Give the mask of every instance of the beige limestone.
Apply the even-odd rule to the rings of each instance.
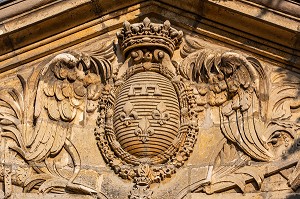
[[[300,6],[292,1],[269,5],[262,1],[196,1],[192,0],[126,1],[43,1],[36,3],[29,0],[0,5],[0,141],[0,198],[146,198],[150,199],[173,198],[213,198],[259,198],[299,198],[300,175],[299,170],[299,148],[300,126],[299,17],[295,11]]]

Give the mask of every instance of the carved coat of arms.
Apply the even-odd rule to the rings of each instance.
[[[113,45],[101,48],[96,52],[85,53],[69,52],[58,55],[45,65],[38,75],[34,87],[34,92],[29,92],[30,82],[18,75],[22,88],[22,93],[13,88],[4,88],[0,90],[0,136],[8,140],[5,154],[11,151],[20,156],[24,164],[30,165],[30,170],[26,167],[21,167],[15,174],[7,163],[3,168],[3,177],[6,197],[11,195],[11,183],[20,186],[27,192],[36,189],[40,192],[53,192],[58,193],[71,192],[94,195],[105,198],[104,194],[88,187],[74,182],[81,168],[80,156],[70,137],[73,125],[84,125],[85,115],[97,111],[98,116],[94,133],[103,158],[118,176],[135,183],[129,194],[129,199],[152,197],[151,184],[160,182],[172,176],[189,158],[199,137],[201,120],[198,114],[209,108],[216,109],[215,113],[219,119],[217,126],[223,137],[212,155],[206,179],[192,184],[180,191],[178,197],[183,198],[188,191],[212,193],[236,186],[244,191],[245,182],[253,180],[260,186],[265,176],[289,167],[295,167],[288,183],[295,190],[299,185],[299,162],[294,157],[282,166],[270,164],[284,159],[280,146],[288,147],[292,145],[290,141],[297,138],[295,129],[300,129],[298,122],[293,124],[284,121],[291,115],[291,110],[271,115],[266,114],[269,104],[268,97],[268,82],[262,66],[256,59],[244,56],[236,52],[224,52],[215,50],[203,49],[196,43],[185,45],[181,51],[183,61],[179,64],[172,60],[173,52],[182,44],[183,32],[171,27],[170,22],[166,21],[162,24],[153,23],[146,17],[143,22],[132,24],[126,22],[117,36],[125,60],[115,71],[111,62],[115,55]],[[72,158],[73,170],[67,177],[56,166],[55,157],[64,150]],[[296,108],[300,103],[296,95],[287,102],[281,101],[285,96],[272,105],[277,110],[284,106],[290,108],[292,102]],[[250,168],[250,161],[255,161],[260,169]],[[220,162],[227,162],[230,166],[225,167]]]
[[[126,179],[134,179],[136,185],[130,197],[135,198],[141,191],[145,192],[149,187],[152,182],[159,182],[174,173],[176,168],[180,167],[192,152],[198,132],[196,119],[193,110],[196,104],[193,98],[192,89],[186,84],[176,78],[176,69],[172,63],[170,57],[173,53],[174,49],[178,47],[182,40],[183,33],[171,27],[168,20],[163,24],[157,24],[151,23],[147,17],[142,23],[132,25],[127,22],[124,23],[124,29],[118,35],[119,40],[124,55],[129,57],[129,61],[120,67],[125,69],[123,74],[118,74],[121,78],[102,95],[99,106],[100,115],[96,133],[100,150],[105,158],[119,175]],[[148,189],[147,194],[152,193]]]

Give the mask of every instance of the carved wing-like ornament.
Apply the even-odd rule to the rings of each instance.
[[[270,160],[273,156],[268,150],[267,143],[263,136],[266,130],[266,126],[263,120],[264,116],[263,114],[266,107],[267,94],[267,81],[261,65],[255,58],[247,57],[235,52],[222,52],[215,50],[203,49],[205,50],[198,50],[190,54],[183,60],[181,68],[181,74],[186,78],[194,82],[195,86],[194,92],[196,96],[196,101],[199,107],[207,105],[214,106],[218,106],[220,111],[220,125],[222,132],[226,138],[238,146],[248,155],[254,159],[259,160],[266,161]]]
[[[114,57],[113,46],[110,45],[88,55],[83,53],[71,52],[59,54],[44,66],[38,75],[34,94],[28,93],[28,83],[22,76],[18,76],[24,90],[20,92],[12,88],[1,90],[0,107],[0,132],[3,137],[11,138],[16,141],[10,148],[19,153],[23,159],[33,165],[44,163],[45,167],[35,166],[37,174],[27,178],[24,184],[25,191],[29,191],[40,182],[44,183],[39,187],[39,191],[44,192],[50,191],[54,188],[72,188],[88,193],[93,191],[86,187],[76,185],[72,183],[80,171],[80,157],[76,148],[70,140],[70,134],[73,124],[84,125],[87,114],[95,111],[98,103],[98,100],[106,84],[112,77],[112,72],[111,61]],[[74,166],[72,175],[66,182],[65,177],[58,172],[53,158],[64,148],[72,159]],[[33,106],[32,101],[34,101],[33,118],[28,117],[29,107]],[[31,126],[25,126],[30,122],[34,124]]]

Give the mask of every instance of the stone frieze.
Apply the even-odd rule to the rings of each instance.
[[[300,131],[299,114],[300,101],[299,96],[300,79],[294,78],[293,84],[287,79],[282,84],[280,73],[271,76],[258,59],[239,52],[204,47],[194,39],[184,39],[183,32],[172,27],[168,20],[161,24],[152,22],[146,17],[141,23],[131,24],[125,20],[123,27],[117,35],[118,44],[106,43],[94,51],[85,52],[73,51],[58,54],[38,70],[33,70],[28,79],[18,73],[18,89],[11,87],[0,88],[0,129],[2,153],[2,162],[0,179],[3,183],[4,197],[9,198],[14,191],[14,186],[19,187],[26,193],[62,194],[69,193],[88,195],[99,198],[119,198],[108,190],[102,191],[83,183],[76,182],[82,169],[81,152],[74,143],[71,135],[74,127],[79,126],[84,132],[86,123],[90,115],[95,114],[94,131],[89,134],[95,137],[99,151],[90,151],[93,155],[101,156],[114,175],[121,179],[131,187],[126,194],[129,199],[146,198],[163,198],[167,188],[156,187],[180,184],[169,198],[184,198],[190,193],[203,193],[209,195],[232,190],[247,193],[249,183],[255,184],[256,191],[261,191],[265,181],[272,175],[279,174],[285,179],[286,187],[295,192],[300,185],[299,176],[299,135]],[[58,166],[58,158],[62,153],[67,155],[71,160],[66,168]],[[190,166],[196,167],[201,164],[202,171],[191,170],[192,180],[183,175],[184,170]],[[121,50],[124,61],[118,65],[113,61],[119,56],[116,47]],[[172,59],[175,51],[180,51],[181,62]],[[216,136],[211,142],[206,142],[203,136]],[[177,175],[183,182],[172,182]]]

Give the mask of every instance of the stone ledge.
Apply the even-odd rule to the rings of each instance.
[[[28,35],[24,32],[29,30],[23,28],[17,29],[12,32],[8,32],[0,36],[0,43],[3,48],[0,57],[0,71],[5,71],[19,66],[37,59],[67,48],[71,46],[120,27],[122,20],[134,21],[138,18],[145,16],[163,18],[167,16],[172,19],[171,23],[179,27],[187,29],[202,35],[237,47],[268,58],[289,67],[292,69],[299,67],[300,59],[300,52],[289,47],[280,45],[271,41],[266,40],[262,38],[222,24],[214,22],[210,20],[202,18],[197,19],[199,15],[189,12],[185,12],[175,7],[167,6],[169,4],[149,1],[119,10],[114,13],[110,13],[86,23],[71,28],[67,25],[69,29],[64,31],[60,28],[65,26],[59,21],[68,21],[66,17],[61,18],[64,14],[62,13],[54,18],[49,19],[61,24],[60,26],[48,27],[43,27],[50,21],[45,20],[44,25],[39,23],[30,25],[26,27],[35,32]],[[278,41],[293,42],[285,37],[294,37],[288,34]],[[77,8],[82,12],[77,12],[79,14],[87,9],[83,8]],[[52,30],[48,32],[42,29],[49,28]],[[204,16],[213,17],[212,13]],[[23,39],[18,39],[18,34]],[[163,17],[158,13],[164,13]],[[54,33],[61,30],[61,33]],[[214,5],[213,9],[218,9]],[[37,24],[39,28],[35,30]],[[75,25],[80,21],[76,21]],[[238,20],[239,17],[234,17]],[[282,28],[277,29],[282,31]],[[13,42],[17,43],[14,46]],[[270,26],[266,26],[265,29]],[[276,32],[276,30],[271,31]],[[43,39],[40,38],[47,37]]]
[[[93,196],[87,195],[69,194],[44,194],[26,193],[16,193],[11,195],[10,199],[95,199],[95,197]],[[0,193],[0,198],[4,198],[4,195],[2,191]]]
[[[187,199],[198,199],[202,198],[209,199],[252,199],[295,199],[300,198],[300,193],[296,193],[280,192],[264,192],[262,193],[249,193],[245,194],[237,193],[224,193],[218,194],[208,195],[204,193],[195,193],[189,194],[184,198]]]

